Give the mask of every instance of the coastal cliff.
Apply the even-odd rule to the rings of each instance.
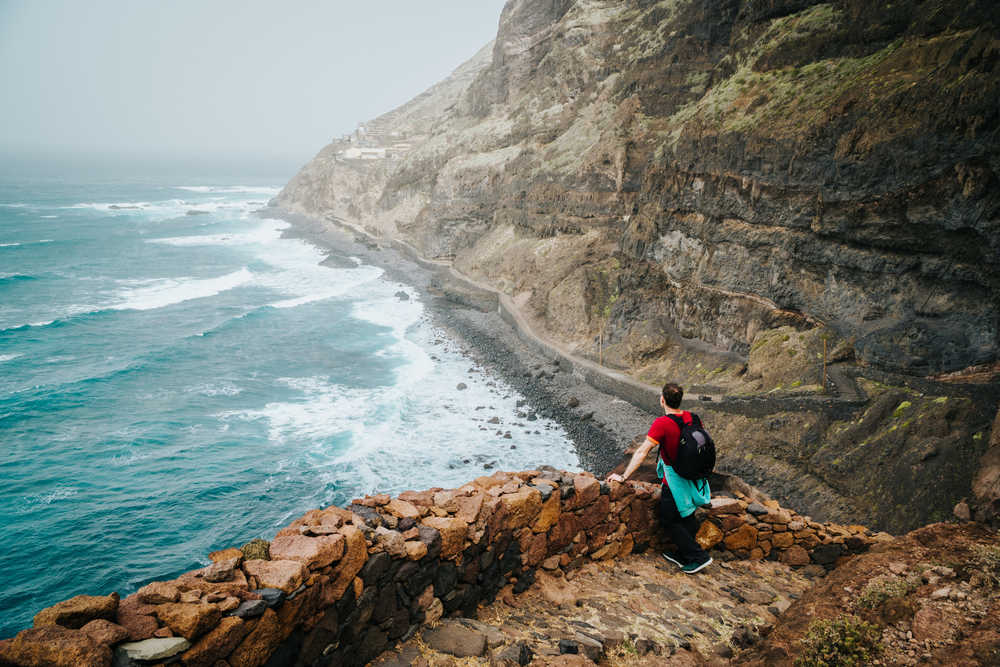
[[[764,486],[783,478],[787,499],[815,514],[903,531],[943,517],[965,496],[983,518],[996,512],[997,493],[973,496],[973,478],[995,478],[987,453],[997,400],[1000,275],[1000,114],[998,110],[1000,42],[991,2],[903,2],[887,7],[857,1],[748,3],[729,0],[622,3],[563,0],[545,3],[511,0],[503,10],[495,42],[425,94],[324,148],[285,188],[274,203],[285,209],[354,225],[383,238],[395,238],[508,296],[537,332],[571,352],[655,385],[675,378],[700,395],[758,397],[757,407],[710,415],[727,436],[722,465]],[[834,395],[852,409],[832,412],[782,399]]]

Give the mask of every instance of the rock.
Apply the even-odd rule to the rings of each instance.
[[[183,603],[166,603],[157,606],[156,611],[157,618],[171,629],[176,635],[180,635],[189,640],[193,640],[199,637],[217,624],[223,615],[217,606],[206,603],[187,604]]]
[[[579,399],[574,396],[569,398],[567,402],[567,407],[571,409],[578,407],[580,403]]]
[[[405,557],[409,560],[416,561],[421,559],[428,554],[428,549],[427,545],[420,541],[405,541]]]
[[[719,516],[729,514],[739,514],[743,512],[743,506],[738,500],[731,498],[717,497],[711,499],[711,503],[708,512],[710,516]]]
[[[272,562],[287,561],[297,561],[314,570],[321,569],[341,558],[345,549],[345,541],[341,534],[316,537],[308,537],[304,535],[297,535],[277,537],[270,543],[270,555]]]
[[[154,616],[155,606],[140,602],[137,593],[127,597],[119,603],[116,618],[117,624],[129,631],[129,638],[133,641],[139,641],[150,638],[157,629],[159,624]]]
[[[181,637],[173,637],[169,638],[153,638],[141,641],[122,644],[117,647],[116,654],[121,654],[131,660],[152,662],[151,661],[168,659],[190,648],[190,642]]]
[[[95,619],[82,627],[81,630],[92,638],[99,644],[110,645],[114,645],[124,641],[130,638],[130,634],[129,630],[122,626],[104,619]]]
[[[214,562],[228,561],[234,558],[238,560],[237,567],[243,558],[243,553],[240,549],[234,548],[228,548],[222,550],[214,551],[209,554],[209,559]]]
[[[193,646],[183,654],[182,659],[185,667],[210,667],[218,661],[227,657],[243,639],[251,628],[242,618],[235,617],[223,618],[216,627],[206,634]]]
[[[255,591],[256,594],[266,603],[269,608],[274,608],[280,606],[286,598],[286,594],[284,590],[273,588],[262,588]]]
[[[456,518],[466,523],[471,524],[477,520],[483,504],[484,498],[483,494],[475,493],[476,494],[455,498],[455,504],[457,505]]]
[[[757,540],[757,529],[748,524],[744,524],[723,539],[727,549],[731,550],[743,549],[748,550],[756,546]]]
[[[964,500],[956,504],[953,509],[953,513],[955,517],[962,521],[970,521],[972,517],[971,510],[967,502]]]
[[[81,630],[67,628],[57,625],[47,625],[22,631],[10,640],[0,643],[0,664],[4,665],[58,667],[110,667],[112,658],[111,648],[102,644]]]
[[[485,634],[467,627],[458,621],[445,620],[439,626],[425,630],[423,634],[423,640],[431,649],[459,657],[480,657],[486,652],[487,638]]]
[[[235,570],[239,565],[242,559],[242,554],[239,557],[216,561],[211,565],[203,569],[202,576],[206,581],[215,583],[229,581],[233,579]]]
[[[460,391],[465,390],[468,388],[466,384],[461,382],[456,385],[456,389]]]
[[[231,611],[229,615],[246,619],[251,618],[255,618],[263,614],[268,608],[267,602],[263,600],[249,600],[241,602],[237,608]]]
[[[421,517],[421,511],[412,503],[397,498],[390,501],[386,506],[386,510],[396,517],[417,520]]]
[[[257,538],[239,548],[245,560],[270,560],[269,549],[269,544],[267,541]]]
[[[256,577],[262,587],[276,588],[288,593],[295,591],[304,581],[308,574],[306,567],[300,562],[292,560],[279,560],[269,561],[252,559],[244,562],[243,568],[247,575]]]
[[[176,586],[170,582],[153,582],[137,590],[138,600],[144,603],[153,605],[173,602],[177,602],[180,597],[180,592]]]
[[[409,301],[410,297],[408,293],[401,290],[394,293],[394,297],[395,296],[401,301]]]
[[[232,667],[258,667],[268,661],[274,651],[284,638],[282,633],[280,620],[274,610],[269,609],[260,618],[251,632],[246,635],[225,661]]]
[[[364,535],[360,530],[353,526],[344,526],[342,533],[346,541],[346,550],[344,555],[338,563],[334,571],[334,579],[324,586],[323,599],[328,604],[338,601],[350,585],[367,560],[368,554],[367,547]]]
[[[951,587],[943,587],[933,591],[929,597],[933,600],[947,599],[951,593]]]
[[[795,545],[782,552],[779,561],[794,566],[807,565],[810,563],[810,558],[807,551],[798,545]]]
[[[544,532],[549,530],[557,522],[560,515],[561,507],[561,496],[560,492],[556,490],[551,492],[549,498],[545,500],[534,522],[531,527],[534,532]]]
[[[460,519],[443,517],[427,517],[422,520],[423,524],[438,531],[441,537],[441,558],[447,559],[457,555],[462,551],[468,529],[468,525]]]
[[[573,495],[567,500],[567,509],[576,509],[589,504],[595,500],[600,496],[600,482],[592,476],[587,474],[581,474],[573,476]]]
[[[911,623],[911,629],[914,639],[918,641],[943,641],[951,638],[952,632],[947,618],[941,610],[929,605],[921,608],[914,614]]]
[[[528,525],[537,517],[542,507],[541,495],[537,490],[530,487],[524,487],[516,492],[500,496],[500,513],[494,516],[503,516],[502,529],[513,531]]]
[[[519,641],[504,648],[496,654],[495,659],[501,667],[512,667],[517,666],[522,667],[527,665],[533,660],[533,654],[527,643],[523,641]]]
[[[106,596],[97,596],[79,595],[64,601],[60,602],[37,613],[34,618],[34,627],[57,625],[73,629],[79,629],[91,621],[97,619],[115,620],[120,597],[116,593]]]

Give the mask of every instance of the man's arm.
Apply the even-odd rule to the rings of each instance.
[[[606,478],[610,481],[617,481],[622,482],[629,478],[641,464],[654,447],[658,447],[658,443],[647,436],[644,442],[637,448],[632,457],[623,474],[613,473]]]

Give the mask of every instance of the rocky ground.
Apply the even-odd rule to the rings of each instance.
[[[976,524],[935,524],[881,545],[843,564],[828,575],[816,565],[797,569],[767,561],[723,561],[716,552],[717,562],[698,575],[684,575],[653,551],[606,563],[590,563],[559,578],[542,575],[528,592],[516,597],[507,588],[493,605],[480,608],[478,620],[448,618],[379,658],[377,667],[484,665],[608,665],[612,667],[655,665],[789,665],[807,649],[810,631],[816,636],[816,624],[846,617],[872,625],[877,648],[863,664],[894,665],[1000,665],[1000,552],[996,534]],[[845,661],[849,652],[840,644],[841,654],[828,654]]]
[[[762,561],[718,561],[700,574],[686,575],[654,550],[615,561],[588,564],[561,577],[541,574],[532,588],[518,597],[506,588],[496,603],[481,610],[478,620],[448,619],[382,656],[374,665],[381,667],[511,664],[554,665],[594,664],[639,665],[727,663],[733,655],[732,637],[744,642],[772,625],[824,570],[818,567],[795,570],[784,564]]]

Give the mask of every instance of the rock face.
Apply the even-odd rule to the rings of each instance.
[[[997,359],[1000,231],[996,42],[992,3],[943,0],[929,13],[913,2],[897,3],[889,10],[860,1],[754,3],[723,0],[638,3],[510,0],[504,10],[490,60],[481,52],[444,84],[372,123],[383,132],[361,138],[385,148],[390,129],[407,138],[408,148],[386,159],[346,159],[347,143],[326,147],[280,194],[278,204],[314,214],[331,215],[409,240],[427,256],[453,259],[458,268],[524,298],[529,313],[558,337],[593,351],[593,336],[604,330],[612,357],[659,355],[670,342],[684,336],[746,356],[758,332],[789,324],[801,329],[822,322],[850,341],[858,357],[876,367],[924,374],[955,370]],[[435,97],[443,114],[432,127],[419,114]]]
[[[906,0],[888,9],[861,1],[780,0],[768,4],[725,0],[623,3],[607,0],[509,1],[503,12],[496,40],[434,89],[325,148],[291,180],[274,203],[283,208],[357,226],[380,237],[397,239],[506,295],[534,330],[578,354],[656,385],[670,378],[706,394],[755,395],[761,401],[711,420],[734,437],[721,439],[721,466],[758,484],[789,479],[768,491],[807,512],[831,520],[857,519],[899,533],[948,516],[961,497],[988,497],[970,489],[981,465],[996,470],[983,435],[997,407],[1000,339],[1000,129],[996,10],[989,1],[938,0],[933,8]],[[932,419],[894,418],[893,410],[907,400],[926,416],[904,385],[912,378],[967,371],[978,363],[994,386],[975,408],[954,402]],[[823,414],[812,404],[785,411],[771,396],[822,396],[827,389],[843,400],[867,404],[853,414]],[[860,393],[854,385],[859,373],[894,390]],[[918,393],[951,397],[948,387],[920,387]],[[997,486],[988,473],[975,488]]]

